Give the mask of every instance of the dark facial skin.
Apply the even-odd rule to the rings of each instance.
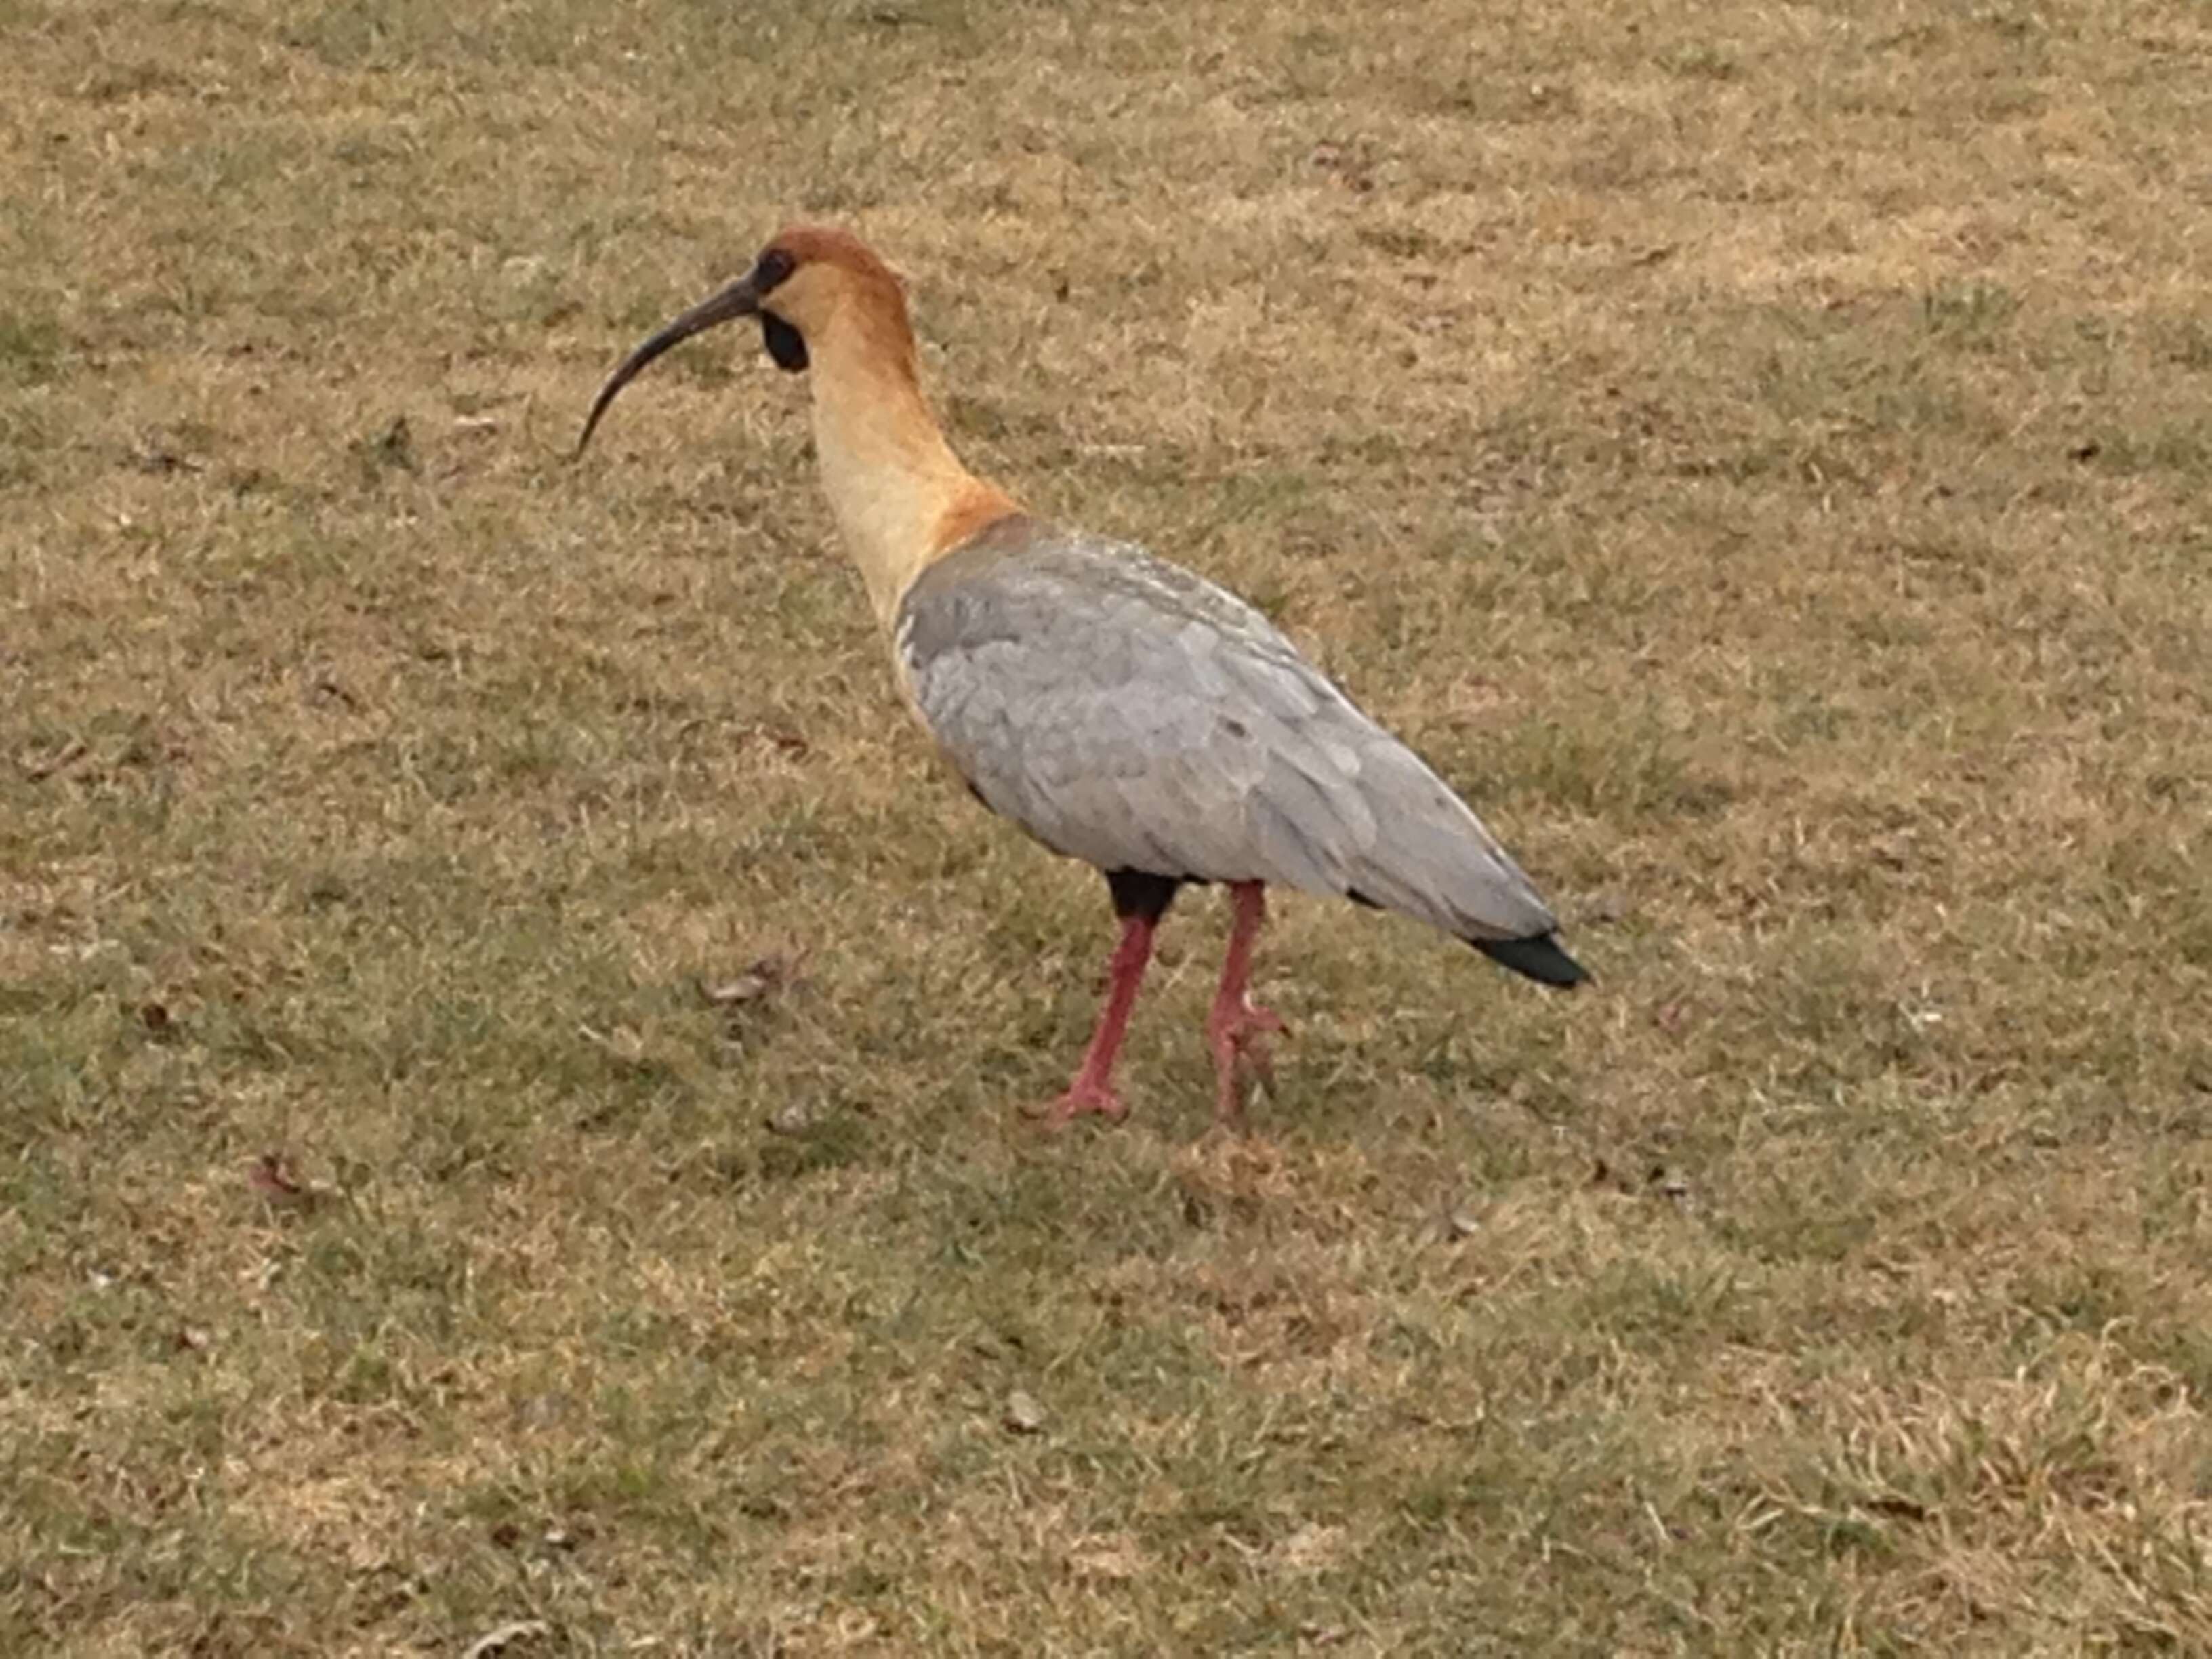
[[[803,337],[797,328],[764,310],[761,315],[764,346],[769,355],[780,368],[794,373],[805,371],[809,366],[808,351]]]
[[[778,367],[788,372],[802,372],[808,367],[809,358],[804,338],[796,328],[764,309],[760,313],[765,349]],[[773,246],[761,255],[749,279],[754,292],[763,300],[789,276],[795,265],[788,252]]]

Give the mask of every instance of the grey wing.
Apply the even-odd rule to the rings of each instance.
[[[1416,755],[1358,709],[1254,609],[1203,580],[1127,549],[1086,550],[1083,560],[1010,561],[911,596],[900,651],[918,708],[939,744],[988,805],[1055,850],[1101,866],[1210,881],[1255,880],[1371,902],[1469,939],[1516,939],[1549,932],[1555,923],[1532,884],[1474,815]]]

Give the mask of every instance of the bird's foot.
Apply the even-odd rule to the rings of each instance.
[[[1025,1109],[1025,1113],[1047,1130],[1055,1129],[1082,1115],[1094,1113],[1117,1122],[1126,1116],[1128,1109],[1108,1083],[1079,1075],[1066,1091],[1054,1100]]]
[[[1270,1036],[1288,1034],[1287,1024],[1272,1010],[1252,1004],[1247,997],[1225,1011],[1217,1008],[1207,1021],[1207,1034],[1217,1069],[1216,1123],[1239,1131],[1245,1126],[1243,1077],[1248,1073],[1267,1091],[1272,1093],[1274,1082],[1272,1059],[1266,1040]]]

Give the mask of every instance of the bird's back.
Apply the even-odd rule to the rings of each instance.
[[[1469,810],[1411,750],[1358,709],[1255,609],[1214,584],[1131,545],[1065,533],[1018,514],[999,521],[922,572],[899,605],[894,641],[901,677],[925,726],[984,803],[1056,850],[1101,866],[1203,881],[1259,881],[1348,897],[1402,912],[1474,942],[1548,933],[1555,923],[1531,884]]]

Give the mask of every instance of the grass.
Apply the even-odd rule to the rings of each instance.
[[[8,0],[0,98],[0,1650],[28,1655],[453,1653],[507,1624],[529,1652],[2175,1652],[2209,1648],[2211,1006],[2211,311],[2201,275],[2211,29],[2186,0],[1966,8],[1415,4],[1377,20],[1320,5],[434,5],[407,0]],[[1060,1087],[1085,1034],[1110,930],[1097,881],[986,820],[926,757],[811,485],[799,392],[733,334],[657,366],[580,468],[564,455],[597,380],[623,351],[802,214],[854,224],[909,274],[939,395],[969,458],[1066,520],[1140,538],[1251,593],[1469,793],[1558,901],[1595,993],[1547,999],[1407,924],[1286,899],[1261,974],[1297,1031],[1249,1141],[1211,1138],[1200,1018],[1223,925],[1214,903],[1180,910],[1132,1046],[1126,1127],[1039,1142],[1014,1109]]]

